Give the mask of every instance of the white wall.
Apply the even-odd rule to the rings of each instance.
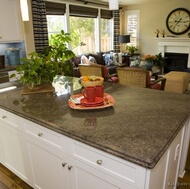
[[[32,1],[28,0],[29,16],[29,21],[23,21],[24,29],[25,38],[26,44],[26,55],[27,55],[35,51],[34,39],[33,28],[32,14],[31,9],[31,2]]]
[[[160,0],[160,2],[158,3],[147,3],[136,5],[124,6],[121,12],[121,24],[122,22],[121,29],[121,33],[125,34],[126,25],[125,22],[125,16],[124,12],[127,10],[140,10],[140,30],[139,47],[139,51],[141,55],[148,54],[157,54],[158,52],[157,47],[157,43],[154,39],[156,36],[155,32],[157,28],[158,29],[163,30],[163,28],[166,32],[166,35],[174,35],[170,33],[169,33],[166,27],[166,19],[168,14],[174,9],[182,7],[187,9],[190,10],[190,1],[188,0],[163,0],[165,1]],[[179,37],[188,38],[188,33],[190,33],[190,31],[182,35],[176,37]]]

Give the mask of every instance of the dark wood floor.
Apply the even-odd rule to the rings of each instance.
[[[34,189],[27,184],[14,174],[1,164],[0,165],[0,189]]]
[[[7,169],[1,164],[0,165],[0,189],[34,189],[28,185],[13,173]],[[190,189],[190,147],[189,149],[186,166],[186,172],[183,178],[179,178],[177,185],[177,189]]]

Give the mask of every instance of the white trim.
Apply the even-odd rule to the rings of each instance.
[[[190,68],[190,38],[173,38],[167,37],[165,38],[155,38],[155,39],[158,43],[158,53],[162,53],[163,57],[165,53],[165,52],[176,53],[187,53],[188,55],[188,60],[187,67]]]

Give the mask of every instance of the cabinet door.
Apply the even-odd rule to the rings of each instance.
[[[0,154],[2,154],[1,161],[1,163],[25,181],[29,183],[30,183],[28,180],[27,168],[24,163],[24,158],[26,155],[24,151],[22,134],[21,133],[17,128],[17,126],[13,124],[7,122],[2,119],[4,118],[0,118],[0,147],[1,151]]]
[[[93,167],[89,166],[86,164],[82,163],[82,162],[70,157],[69,160],[69,164],[73,166],[72,167],[70,170],[72,189],[136,189],[136,188],[118,179],[98,170]]]
[[[32,169],[34,180],[34,182],[33,187],[39,189],[70,189],[69,184],[70,186],[69,179],[69,173],[67,167],[67,157],[63,152],[49,146],[32,137],[28,136],[27,136],[26,140],[27,140],[28,151],[30,155],[30,161]]]
[[[21,18],[20,14],[19,1],[17,0],[1,0],[0,3],[0,14],[1,12],[0,21],[0,42],[14,42],[21,41],[23,40],[22,35],[22,31]]]

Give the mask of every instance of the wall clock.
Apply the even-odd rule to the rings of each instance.
[[[184,8],[177,8],[170,12],[168,16],[167,15],[166,24],[167,28],[172,34],[179,35],[186,33],[190,28],[190,11]]]

